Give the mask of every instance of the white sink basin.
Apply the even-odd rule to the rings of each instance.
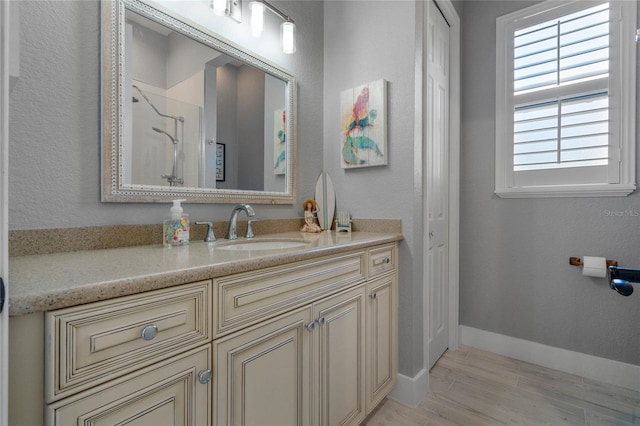
[[[297,248],[301,248],[307,246],[308,242],[301,240],[262,240],[259,239],[255,240],[242,240],[223,243],[216,248],[220,250],[237,251],[266,251],[283,250]]]

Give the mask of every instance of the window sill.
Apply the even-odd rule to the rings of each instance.
[[[552,186],[523,187],[517,188],[497,188],[495,194],[501,198],[560,198],[583,197],[620,197],[627,196],[637,189],[635,184],[602,184],[600,185],[574,185]]]

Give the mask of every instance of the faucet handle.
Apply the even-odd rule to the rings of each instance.
[[[252,229],[252,223],[256,221],[258,221],[258,219],[251,219],[253,220],[248,220],[247,224],[247,228],[245,238],[248,239],[254,238],[255,236]]]
[[[206,236],[204,240],[206,242],[215,242],[216,240],[213,229],[213,223],[211,222],[196,222],[197,225],[207,225],[207,232]]]

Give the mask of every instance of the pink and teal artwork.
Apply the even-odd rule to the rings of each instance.
[[[340,92],[340,111],[342,119],[341,134],[341,168],[354,168],[387,165],[386,118],[386,83],[383,79]]]
[[[279,109],[274,112],[274,175],[284,175],[286,171],[286,109]]]

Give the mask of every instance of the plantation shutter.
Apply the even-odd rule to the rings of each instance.
[[[610,50],[612,41],[609,2],[595,6],[589,1],[582,9],[542,22],[526,26],[513,32],[512,47],[512,67],[513,72],[511,104],[512,124],[512,167],[515,186],[596,183],[618,183],[619,146],[610,142],[613,131],[609,101]]]

